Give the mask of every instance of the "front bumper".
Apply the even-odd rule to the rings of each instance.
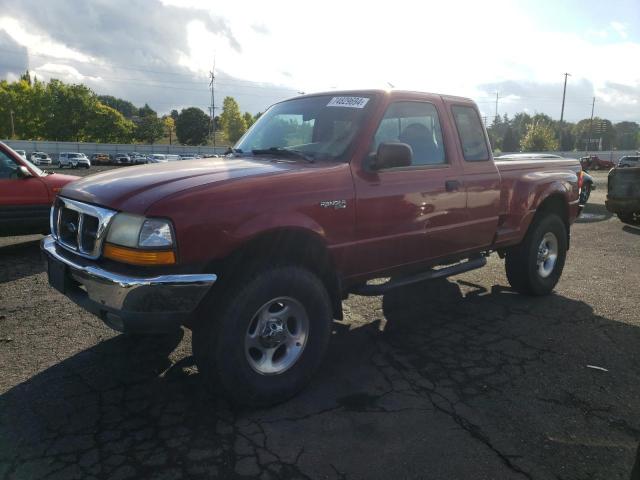
[[[605,206],[607,210],[613,213],[629,214],[632,213],[640,212],[640,198],[612,198],[608,197],[605,201]]]
[[[83,265],[79,261],[73,260],[65,250],[58,246],[52,236],[46,236],[41,243],[41,248],[47,258],[49,283],[77,304],[102,319],[107,325],[116,330],[131,333],[165,333],[179,328],[188,318],[196,308],[217,279],[216,274],[192,274],[162,275],[150,277],[134,277],[108,271],[90,264]]]

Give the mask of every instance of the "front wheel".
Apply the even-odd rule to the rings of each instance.
[[[561,218],[554,214],[547,214],[534,219],[522,243],[512,248],[507,251],[505,264],[507,277],[512,288],[520,293],[539,296],[549,294],[559,281],[565,262],[567,247],[567,228]]]
[[[253,406],[265,406],[281,402],[293,396],[307,384],[322,361],[329,340],[332,314],[330,299],[321,280],[308,270],[294,266],[278,266],[269,268],[226,290],[224,296],[218,299],[215,295],[209,300],[209,306],[204,308],[193,333],[193,351],[199,369],[208,387],[219,386],[224,394],[237,403]]]
[[[585,205],[588,201],[589,197],[590,197],[591,189],[590,185],[587,182],[583,187],[581,192],[580,195],[579,202],[581,205]]]

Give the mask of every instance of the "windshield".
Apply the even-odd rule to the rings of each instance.
[[[312,159],[342,160],[358,131],[363,119],[374,103],[372,94],[360,96],[341,96],[323,95],[290,100],[275,105],[262,115],[246,134],[240,139],[234,148],[240,153],[250,153],[255,150],[284,149],[301,152]]]

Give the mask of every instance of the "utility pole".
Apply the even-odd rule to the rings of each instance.
[[[497,122],[498,116],[498,108],[499,92],[496,92],[495,110],[495,114],[494,121]]]
[[[595,102],[596,98],[594,96],[593,98],[592,107],[589,128],[589,132],[588,145],[586,151],[587,155],[589,153],[591,140],[592,133],[592,129],[594,110]]]
[[[570,73],[564,73],[564,83],[562,100],[561,115],[559,124],[560,148],[561,149],[563,148],[562,143],[563,145],[563,137],[564,137],[562,128],[563,122],[564,111],[565,103],[566,91],[567,81],[567,77],[571,75]]]
[[[569,73],[564,73],[564,84],[562,102],[561,113],[560,122],[560,126],[562,126],[563,120],[564,111],[567,81],[567,77],[572,75]]]
[[[14,112],[11,108],[10,112],[11,130],[11,138],[13,139],[15,135],[14,122]]]
[[[211,103],[210,110],[211,114],[210,131],[210,136],[212,136],[214,149],[215,154],[216,143],[216,139],[215,135],[216,131],[215,118],[215,96],[214,92],[215,88],[215,55],[214,57],[213,67],[210,73],[210,84],[209,84],[211,91]]]

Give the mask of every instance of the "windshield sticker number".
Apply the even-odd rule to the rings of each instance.
[[[349,96],[345,97],[333,97],[327,105],[327,107],[337,107],[358,108],[360,109],[365,107],[369,100],[369,98],[363,97],[354,97]]]

